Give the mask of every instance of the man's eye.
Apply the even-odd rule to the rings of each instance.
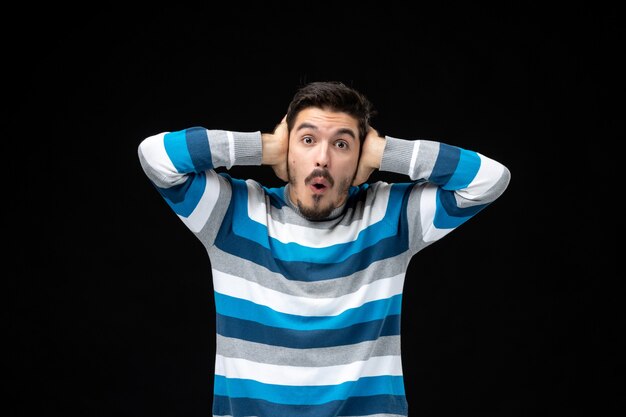
[[[303,140],[304,143],[309,144],[313,143],[313,139],[310,137],[304,137]]]
[[[346,149],[348,146],[346,142],[344,141],[338,141],[337,143],[336,141],[336,146],[341,149]]]

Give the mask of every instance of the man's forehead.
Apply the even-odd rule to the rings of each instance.
[[[324,110],[317,108],[309,108],[301,111],[297,116],[294,123],[294,128],[296,131],[306,129],[323,132],[331,133],[335,131],[344,131],[347,129],[355,135],[358,135],[358,123],[356,119],[347,113]]]

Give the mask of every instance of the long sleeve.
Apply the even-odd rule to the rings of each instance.
[[[235,132],[220,130],[210,130],[200,127],[194,127],[174,132],[164,132],[146,138],[138,145],[138,155],[143,170],[167,203],[181,219],[206,245],[211,245],[231,198],[231,186],[229,181],[213,170],[220,167],[230,168],[235,165],[260,165],[262,158],[261,132]]]
[[[409,219],[416,217],[420,220],[412,224],[411,233],[411,248],[416,251],[441,238],[471,218],[503,194],[510,181],[510,172],[506,166],[477,152],[429,140],[405,140],[386,136],[387,141],[381,162],[380,170],[407,175],[414,181],[407,207],[407,214]]]

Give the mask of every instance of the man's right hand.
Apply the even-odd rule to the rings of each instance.
[[[275,128],[273,133],[269,134],[262,134],[262,164],[271,166],[278,178],[286,182],[288,181],[287,166],[287,158],[289,133],[285,116]]]
[[[370,176],[375,170],[379,169],[386,142],[385,138],[381,137],[380,136],[377,130],[370,126],[366,137],[362,145],[361,154],[356,173],[352,185],[357,186],[362,184],[367,181]]]

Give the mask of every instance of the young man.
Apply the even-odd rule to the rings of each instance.
[[[271,134],[210,130],[198,127],[151,136],[142,141],[137,152],[144,171],[168,204],[206,248],[211,263],[216,311],[216,347],[213,410],[214,416],[310,416],[407,415],[400,347],[400,314],[404,276],[412,256],[461,225],[504,193],[511,175],[504,165],[475,152],[433,141],[381,137],[369,124],[372,106],[360,92],[336,82],[315,82],[300,88],[289,105],[287,115]],[[282,188],[268,188],[253,180],[240,180],[215,171],[217,167],[269,164],[279,178],[289,182]],[[405,174],[411,180],[404,183],[365,182],[375,170]]]

